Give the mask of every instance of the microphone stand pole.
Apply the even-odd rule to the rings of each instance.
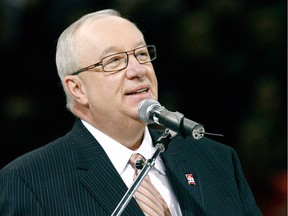
[[[156,141],[156,149],[153,155],[150,159],[147,159],[143,167],[139,174],[132,184],[123,197],[116,208],[115,209],[111,216],[117,216],[121,215],[121,214],[131,199],[133,195],[143,180],[150,170],[155,164],[156,158],[163,152],[167,149],[169,143],[170,143],[172,135],[169,133],[169,129],[166,129],[162,136]]]

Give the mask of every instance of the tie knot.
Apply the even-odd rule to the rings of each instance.
[[[138,169],[142,169],[145,161],[146,160],[141,154],[137,153],[133,154],[132,154],[129,160],[129,162],[135,170]]]

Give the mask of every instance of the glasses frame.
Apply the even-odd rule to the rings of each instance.
[[[134,57],[136,58],[139,64],[144,64],[150,62],[151,62],[156,59],[157,56],[156,51],[156,46],[154,45],[145,45],[132,50],[121,52],[116,53],[106,56],[101,59],[101,61],[86,67],[80,69],[70,74],[73,75],[77,75],[81,73],[82,72],[88,71],[96,67],[102,66],[102,70],[104,71],[96,71],[99,72],[104,72],[108,73],[113,72],[120,71],[124,69],[128,66],[129,58],[129,53],[133,52]],[[125,53],[127,57],[127,59],[126,66],[123,68],[115,70],[110,70],[108,71],[104,69],[103,60],[104,59],[113,56],[113,55],[122,54],[122,53],[124,54]],[[148,61],[143,62],[139,62],[139,61],[136,56],[135,51],[145,47],[150,48],[148,47],[153,47],[155,52],[155,56]],[[148,48],[147,50],[149,50]]]

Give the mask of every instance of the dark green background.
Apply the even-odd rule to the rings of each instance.
[[[286,215],[286,200],[287,112],[287,25],[286,12],[287,6],[285,0],[211,0],[207,1],[175,0],[49,0],[1,0],[0,5],[0,30],[1,102],[1,138],[0,163],[1,167],[21,154],[40,146],[67,132],[72,127],[73,117],[65,108],[65,98],[57,76],[55,61],[55,50],[57,37],[73,21],[86,13],[105,8],[114,8],[120,11],[122,15],[134,21],[144,33],[147,43],[157,45],[158,59],[153,63],[159,82],[159,102],[169,110],[182,112],[187,118],[203,124],[207,132],[224,134],[224,137],[212,137],[228,145],[234,147],[239,154],[245,173],[265,216],[279,216]]]

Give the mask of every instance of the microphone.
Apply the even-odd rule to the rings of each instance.
[[[183,114],[179,112],[172,112],[168,110],[163,106],[161,106],[159,102],[152,99],[145,99],[139,103],[138,108],[138,117],[144,122],[149,123],[147,124],[155,123],[163,126],[182,136],[191,136],[195,139],[199,139],[203,137],[205,133],[204,127],[200,124],[186,118],[185,119]]]

